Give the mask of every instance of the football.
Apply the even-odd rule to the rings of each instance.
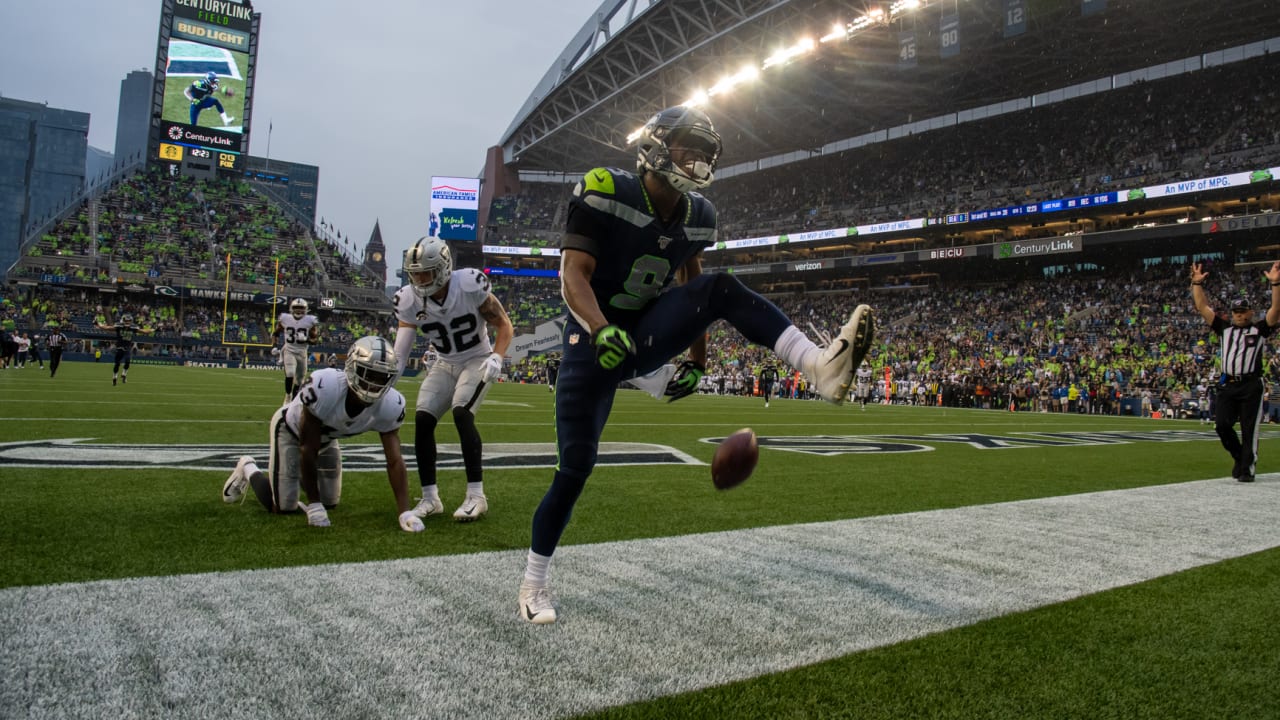
[[[230,97],[234,95],[234,88],[229,86],[225,87],[223,91],[226,96]]]
[[[752,429],[744,428],[726,437],[718,446],[712,459],[711,470],[713,483],[718,490],[726,490],[738,486],[749,478],[756,467],[759,456],[757,437]]]

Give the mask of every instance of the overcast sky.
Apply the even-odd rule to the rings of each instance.
[[[270,157],[320,166],[318,213],[363,246],[378,219],[393,269],[404,249],[425,232],[431,175],[478,176],[488,147],[497,144],[523,102],[572,37],[599,6],[601,0],[364,0],[342,4],[325,0],[257,0],[253,8],[262,14],[250,153],[267,155],[268,123],[272,123]],[[0,4],[0,95],[92,114],[88,144],[113,153],[120,82],[131,69],[154,71],[160,0],[6,0]]]

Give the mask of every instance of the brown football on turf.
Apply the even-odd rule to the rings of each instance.
[[[749,478],[756,467],[759,456],[757,437],[753,430],[747,428],[737,431],[724,439],[717,448],[712,460],[711,468],[713,483],[718,490],[725,490],[738,486]]]

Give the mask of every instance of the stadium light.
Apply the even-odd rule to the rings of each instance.
[[[759,69],[752,65],[746,65],[735,74],[726,76],[705,92],[702,102],[706,101],[707,97],[722,94],[727,92],[739,85],[756,79],[759,75]]]
[[[890,16],[895,17],[904,12],[920,8],[920,0],[896,0],[890,7]]]
[[[682,105],[690,107],[697,107],[705,104],[708,102],[710,93],[707,91],[699,89],[687,100]],[[639,131],[634,134],[638,135]]]
[[[715,96],[727,93],[739,85],[755,79],[764,71],[771,67],[784,65],[798,57],[815,50],[818,44],[850,38],[873,27],[880,26],[887,27],[902,14],[935,4],[940,0],[894,0],[888,3],[878,3],[870,6],[863,15],[848,23],[837,22],[829,32],[816,40],[811,37],[802,38],[793,45],[775,52],[758,65],[748,64],[734,74],[725,76],[709,88],[696,90],[682,105],[690,107],[697,107],[709,104]],[[638,139],[643,128],[638,128],[626,136],[626,144],[630,145]]]
[[[833,28],[831,32],[821,37],[819,42],[827,42],[839,39],[843,39],[847,37],[847,27],[845,24],[837,23]]]
[[[813,50],[815,46],[815,41],[811,38],[804,38],[791,47],[778,51],[764,61],[762,67],[766,68],[785,63],[798,56]]]

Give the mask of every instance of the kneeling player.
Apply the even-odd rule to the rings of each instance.
[[[328,511],[338,504],[341,491],[341,457],[338,439],[375,431],[379,433],[386,460],[388,476],[399,512],[399,525],[407,532],[423,531],[423,522],[410,510],[406,466],[400,450],[399,429],[405,417],[405,399],[392,387],[397,371],[397,361],[391,346],[381,337],[371,336],[359,339],[349,348],[344,370],[325,368],[310,375],[292,401],[275,412],[270,423],[271,441],[268,470],[264,473],[250,456],[243,456],[222,489],[224,502],[238,501],[248,485],[265,508],[274,513],[305,511],[310,526],[329,527]],[[299,502],[300,489],[307,502]]]

